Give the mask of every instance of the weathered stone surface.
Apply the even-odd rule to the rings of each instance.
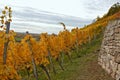
[[[110,21],[105,31],[101,47],[100,52],[99,50],[98,62],[102,67],[103,68],[114,78],[117,80],[120,80],[120,19],[118,19],[114,21]]]
[[[118,53],[115,57],[115,62],[119,64],[120,64],[120,53]]]
[[[120,80],[120,74],[119,74],[117,75],[116,76],[116,80]]]
[[[116,80],[120,80],[120,65],[119,63],[116,73]]]
[[[118,64],[111,60],[111,65],[110,63],[111,71],[111,76],[114,77],[116,76],[117,66]]]
[[[115,28],[115,33],[119,33],[119,28]]]

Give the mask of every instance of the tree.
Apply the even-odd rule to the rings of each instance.
[[[106,16],[110,16],[120,11],[120,3],[118,2],[114,4],[113,3],[113,7],[112,5],[108,12]]]

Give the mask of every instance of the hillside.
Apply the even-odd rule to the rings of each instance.
[[[111,15],[107,15],[105,18],[104,16],[95,22],[91,24],[79,29],[80,31],[83,30],[88,30],[92,33],[90,34],[95,36],[91,36],[92,40],[91,38],[90,43],[91,44],[85,43],[85,45],[79,46],[79,52],[78,50],[80,58],[76,58],[76,48],[74,51],[73,49],[71,54],[72,58],[72,62],[74,63],[68,63],[69,61],[66,56],[65,59],[65,64],[63,64],[63,65],[65,69],[65,71],[60,70],[60,69],[57,63],[55,61],[55,67],[57,71],[57,74],[56,75],[50,71],[51,74],[50,75],[52,80],[114,80],[111,76],[106,73],[100,66],[97,61],[98,61],[98,55],[101,44],[104,31],[109,21],[114,20],[118,18],[119,18],[120,14],[120,13],[118,10],[117,12]],[[45,80],[46,78],[46,76],[44,75],[39,78]],[[71,29],[73,30],[70,32],[74,34],[76,30],[76,28],[75,29]],[[38,74],[40,75],[44,73],[42,73]],[[32,80],[33,80],[32,75],[31,76]],[[90,30],[93,29],[93,32]],[[109,9],[109,11],[108,14],[110,11]],[[41,70],[39,71],[41,72]],[[25,73],[24,75],[26,75]]]
[[[50,75],[52,80],[114,80],[111,76],[106,73],[100,66],[99,64],[98,66],[98,55],[101,44],[102,39],[103,35],[101,35],[97,37],[97,39],[92,41],[91,44],[92,45],[87,44],[82,47],[82,50],[80,47],[79,52],[80,58],[76,58],[76,55],[74,55],[76,51],[74,49],[72,52],[73,56],[72,54],[72,62],[74,63],[70,63],[68,59],[67,58],[66,56],[65,63],[63,66],[65,67],[65,71],[62,71],[58,65],[56,64],[55,64],[57,72],[57,74],[51,73],[51,75]],[[46,76],[42,76],[41,75],[40,80],[46,80]],[[40,73],[39,75],[43,74],[44,73]],[[34,80],[33,78],[30,80]]]
[[[94,22],[82,28],[78,28],[78,27],[75,28],[70,31],[66,28],[66,26],[63,22],[59,23],[63,26],[64,29],[58,32],[60,33],[56,34],[51,34],[51,35],[47,33],[35,34],[31,34],[27,31],[26,34],[21,33],[17,33],[12,30],[9,30],[10,24],[12,16],[11,17],[12,12],[11,7],[4,6],[6,8],[2,11],[1,22],[3,30],[0,33],[0,79],[5,80],[56,80],[113,80],[98,64],[98,55],[103,37],[106,27],[111,20],[114,20],[120,18],[120,11],[115,11],[112,9],[109,10],[107,14],[111,11],[110,15],[103,16],[103,17],[98,19]],[[120,5],[117,3],[118,6],[115,6],[114,9]],[[7,25],[7,27],[3,26]]]
[[[89,44],[87,44],[79,48],[79,52],[80,58],[74,58],[77,56],[73,55],[72,56],[72,60],[73,62],[71,66],[71,63],[68,63],[64,64],[65,69],[66,68],[65,72],[61,72],[63,71],[59,70],[59,66],[56,66],[56,67],[58,70],[57,75],[51,74],[52,78],[52,80],[115,80],[103,70],[99,64],[98,66],[98,56],[99,50],[101,46],[101,44],[103,37],[102,39],[104,31],[104,30],[106,27],[109,21],[114,20],[119,18],[120,14],[120,10],[117,11],[112,13],[112,15],[108,15],[105,17],[103,16],[102,18],[91,24],[86,26],[85,27],[80,29],[80,30],[89,29],[94,27],[96,30],[95,32],[98,34],[96,38],[92,40],[93,41]],[[76,53],[76,50],[74,50],[73,49],[72,54]],[[75,29],[73,29],[72,31],[74,34]],[[110,14],[108,13],[112,11],[110,10],[109,10],[107,14]],[[45,79],[45,77],[44,75],[42,79]],[[67,60],[64,61],[67,62]],[[102,27],[102,31],[101,29]]]

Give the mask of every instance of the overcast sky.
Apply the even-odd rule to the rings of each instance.
[[[105,12],[106,14],[106,12],[111,5],[117,2],[120,2],[120,0],[0,0],[0,4],[14,6],[13,9],[16,6],[28,7],[35,8],[40,10],[44,10],[46,11],[58,13],[63,14],[74,16],[86,18],[92,18],[92,19],[96,17],[98,15],[103,15]]]
[[[62,16],[62,19],[61,20],[65,20],[65,18],[67,19],[69,16],[72,16],[69,20],[66,20],[66,23],[68,23],[68,24],[74,20],[72,20],[73,18],[76,19],[77,21],[74,21],[74,23],[76,24],[76,26],[78,26],[78,21],[80,21],[82,25],[79,26],[82,26],[89,23],[91,19],[92,20],[95,19],[97,16],[101,16],[104,14],[108,11],[108,9],[110,8],[110,6],[112,6],[114,3],[120,2],[120,0],[0,0],[0,9],[4,8],[5,5],[11,6],[13,10],[15,13],[14,14],[18,14],[14,16],[19,16],[17,18],[19,17],[20,18],[21,17],[22,21],[24,17],[28,20],[29,17],[31,17],[29,14],[37,14],[37,15],[32,15],[32,17],[34,17],[35,18],[36,17],[37,20],[40,21],[39,18],[47,18],[43,20],[43,19],[41,20],[41,22],[43,22],[47,20],[47,23],[50,23],[52,21],[52,23],[54,22],[55,23],[55,21],[60,20],[60,19],[56,19],[59,14],[60,16],[58,18],[60,17],[61,18],[61,15],[64,15],[64,19],[63,16]],[[39,12],[41,12],[41,11],[46,11],[46,12],[44,12],[45,15],[43,16],[43,12],[39,14]],[[51,16],[51,14],[54,14],[54,16],[50,17]],[[84,21],[83,21],[78,20],[78,18]],[[52,20],[52,18],[54,18],[54,20]],[[39,16],[39,15],[42,15],[42,16]],[[48,22],[48,20],[49,20],[50,22]],[[25,12],[25,10],[27,11]],[[65,16],[67,16],[66,18]],[[15,23],[15,22],[12,22]],[[34,10],[32,11],[32,10]],[[50,13],[50,12],[52,12]],[[48,14],[46,15],[46,14]],[[26,17],[26,16],[28,16]],[[48,19],[48,18],[50,18]],[[51,21],[50,20],[51,19]],[[24,12],[24,13],[23,12]],[[22,13],[23,13],[23,14]],[[55,14],[54,13],[55,13]],[[50,15],[50,16],[49,15]],[[31,19],[32,20],[32,19]],[[76,22],[76,23],[75,23]],[[23,25],[22,26],[23,26]]]

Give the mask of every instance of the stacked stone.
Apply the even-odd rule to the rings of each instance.
[[[103,68],[114,78],[117,80],[120,80],[120,19],[116,19],[118,20],[110,21],[108,25],[109,26],[107,26],[105,31],[104,36],[101,47],[98,59],[98,62],[102,67]]]

